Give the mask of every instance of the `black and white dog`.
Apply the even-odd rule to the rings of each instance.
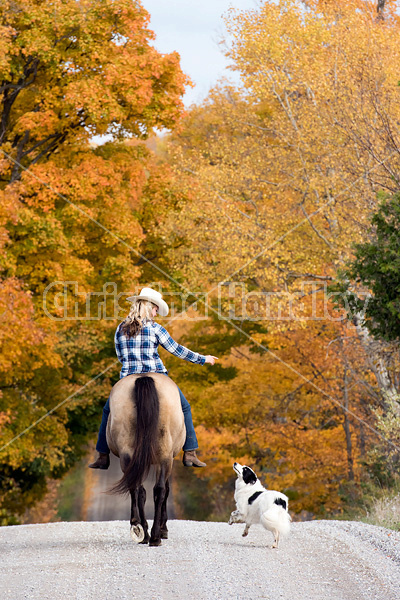
[[[264,528],[272,532],[274,536],[274,543],[272,548],[278,548],[280,537],[286,536],[290,530],[290,524],[291,518],[288,512],[288,499],[286,495],[276,491],[268,490],[264,488],[252,469],[247,466],[243,466],[235,461],[233,468],[237,475],[234,498],[236,503],[237,510],[231,513],[229,524],[238,523],[245,523],[245,528],[243,533],[243,537],[247,536],[250,526],[253,524],[261,523]]]

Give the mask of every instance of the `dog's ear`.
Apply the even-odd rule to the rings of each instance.
[[[243,473],[242,471],[243,481],[247,484],[252,484],[256,483],[257,479],[256,475],[252,469],[246,466],[244,467],[243,468]]]

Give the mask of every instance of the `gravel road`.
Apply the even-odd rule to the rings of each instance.
[[[1,600],[63,600],[67,599],[86,600],[254,600],[283,598],[289,600],[398,600],[400,596],[400,533],[357,522],[318,521],[293,524],[291,533],[278,550],[271,550],[272,535],[260,526],[253,526],[247,538],[241,538],[243,525],[229,526],[225,523],[169,521],[170,540],[163,540],[161,548],[132,544],[129,533],[129,523],[121,521],[61,523],[4,527],[0,529],[0,549],[1,555],[0,594]]]

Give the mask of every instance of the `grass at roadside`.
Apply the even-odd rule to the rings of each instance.
[[[384,496],[376,499],[368,511],[366,516],[361,519],[365,522],[380,526],[398,531],[400,530],[400,493],[398,490],[395,494],[388,496]]]
[[[383,487],[377,484],[370,482],[361,484],[361,487],[355,486],[351,488],[348,486],[343,498],[345,507],[343,513],[339,516],[333,517],[342,520],[347,520],[360,521],[398,531],[400,530],[400,478],[396,478],[392,480],[390,487]]]

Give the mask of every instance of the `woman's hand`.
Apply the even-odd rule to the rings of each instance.
[[[208,364],[214,365],[216,360],[219,358],[211,355],[206,355],[205,359],[205,363]]]

